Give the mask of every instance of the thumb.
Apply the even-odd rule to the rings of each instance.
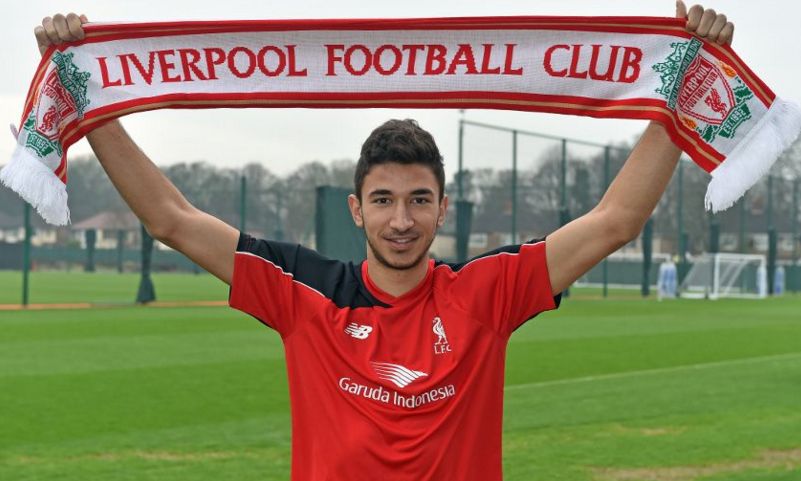
[[[81,23],[88,23],[89,21],[86,15],[82,14],[80,16]]]
[[[677,0],[676,3],[676,17],[682,19],[686,19],[687,17],[687,8],[683,1],[684,0]]]

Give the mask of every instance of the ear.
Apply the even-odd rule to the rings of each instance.
[[[350,194],[348,197],[348,205],[353,219],[356,226],[362,228],[364,227],[364,223],[362,215],[361,204],[360,200],[356,196],[355,194]]]
[[[449,199],[447,195],[444,195],[440,203],[439,215],[437,221],[437,226],[441,228],[444,224],[446,216],[446,212],[449,204]]]

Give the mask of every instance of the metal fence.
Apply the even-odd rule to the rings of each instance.
[[[498,246],[544,236],[594,207],[631,151],[630,145],[608,145],[461,119],[458,126],[458,171],[446,186],[455,207],[432,250],[445,260],[462,260]],[[626,284],[646,289],[654,283],[655,270],[648,269],[648,260],[631,261],[650,249],[655,259],[677,259],[682,274],[689,268],[686,256],[709,252],[735,252],[768,255],[770,269],[786,266],[786,282],[789,290],[801,290],[799,188],[799,178],[788,174],[801,160],[789,158],[731,208],[714,216],[703,211],[703,196],[709,176],[686,159],[681,161],[643,236],[621,249],[625,262],[614,259],[593,270],[586,279],[603,284]],[[346,201],[353,163],[328,166],[314,162],[281,179],[255,164],[238,171],[200,167],[201,176],[187,166],[174,167],[168,174],[193,204],[254,235],[299,243],[352,259],[358,258],[364,247],[351,245],[362,239],[342,208]],[[0,194],[0,269],[67,269],[135,271],[142,270],[142,230],[137,221],[118,209],[111,217],[129,216],[120,226],[99,220],[82,228],[51,229],[36,218],[21,200]],[[150,264],[154,270],[198,271],[198,267],[179,253],[156,246]],[[318,189],[331,183],[341,189]]]
[[[455,227],[458,233],[470,232],[471,241],[464,243],[457,257],[462,259],[504,243],[520,242],[543,236],[586,212],[596,205],[629,154],[632,147],[625,145],[606,145],[462,119],[459,123],[459,172],[453,182],[458,204],[471,211],[473,218]],[[651,250],[653,255],[677,260],[680,278],[690,269],[688,257],[706,252],[731,252],[766,255],[768,260],[768,282],[772,284],[776,267],[784,267],[787,289],[801,291],[799,193],[801,158],[786,157],[761,181],[730,209],[714,215],[704,211],[703,200],[709,176],[686,158],[682,159],[662,199],[642,235],[620,251],[630,259],[623,261],[605,262],[591,273],[597,279],[600,270],[603,285],[632,278],[632,269],[639,270],[640,287],[647,293],[648,278],[653,285],[655,272],[643,272],[649,260],[642,261],[636,269],[630,258]]]

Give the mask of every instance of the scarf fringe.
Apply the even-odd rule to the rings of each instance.
[[[22,146],[18,145],[9,163],[0,172],[0,182],[17,193],[26,201],[32,205],[43,219],[49,224],[61,226],[66,225],[70,222],[70,212],[68,207],[66,185],[44,164],[30,155]]]
[[[716,213],[731,207],[737,201],[768,172],[778,158],[795,140],[801,131],[801,108],[796,104],[776,98],[765,115],[737,145],[722,163],[711,173],[712,179],[709,184],[705,198],[706,209]]]

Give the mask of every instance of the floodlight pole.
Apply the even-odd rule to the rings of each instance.
[[[716,215],[710,211],[708,215],[709,230],[708,249],[709,253],[718,253],[720,250],[719,244],[720,230],[720,224],[718,219]]]
[[[239,203],[240,225],[240,231],[244,232],[246,229],[246,197],[247,181],[246,176],[242,173],[240,180],[240,198]]]
[[[678,202],[677,211],[678,251],[679,261],[683,266],[685,259],[686,246],[684,246],[684,238],[683,234],[684,230],[683,219],[683,168],[684,163],[682,158],[680,159],[678,169],[678,182],[677,186],[678,190],[677,201]]]
[[[22,298],[22,305],[27,307],[29,303],[29,281],[30,259],[31,241],[32,233],[30,209],[30,203],[24,202],[24,210],[23,214],[24,218],[24,233],[23,256],[23,275]]]
[[[116,246],[117,260],[117,269],[118,273],[123,273],[124,253],[125,235],[125,231],[120,228],[117,232],[117,242]]]
[[[463,200],[463,151],[464,129],[464,119],[460,117],[459,121],[458,140],[458,162],[457,185],[457,200]]]
[[[767,226],[769,230],[774,227],[773,218],[773,176],[769,174],[767,179],[768,183],[768,188],[767,211]]]
[[[798,247],[801,239],[799,239],[798,226],[799,222],[798,213],[799,210],[798,205],[800,200],[799,197],[799,179],[795,179],[793,185],[793,204],[792,227],[793,251],[793,262],[797,264],[799,259],[799,251]]]
[[[739,246],[739,250],[742,254],[746,252],[746,229],[745,225],[746,221],[746,194],[740,199],[739,220],[739,237],[738,242]]]
[[[283,197],[283,189],[279,186],[275,187],[276,199],[276,227],[274,235],[274,239],[277,241],[284,241],[284,236],[282,223]]]
[[[462,262],[467,259],[469,252],[469,238],[471,227],[472,205],[469,201],[465,200],[464,193],[463,142],[465,121],[463,117],[464,111],[460,111],[461,116],[459,120],[459,131],[457,189],[456,214],[456,257],[458,262]]]
[[[771,296],[774,294],[774,286],[776,266],[777,248],[777,236],[773,218],[773,176],[769,174],[768,179],[767,222],[768,245],[767,274],[768,295]]]

